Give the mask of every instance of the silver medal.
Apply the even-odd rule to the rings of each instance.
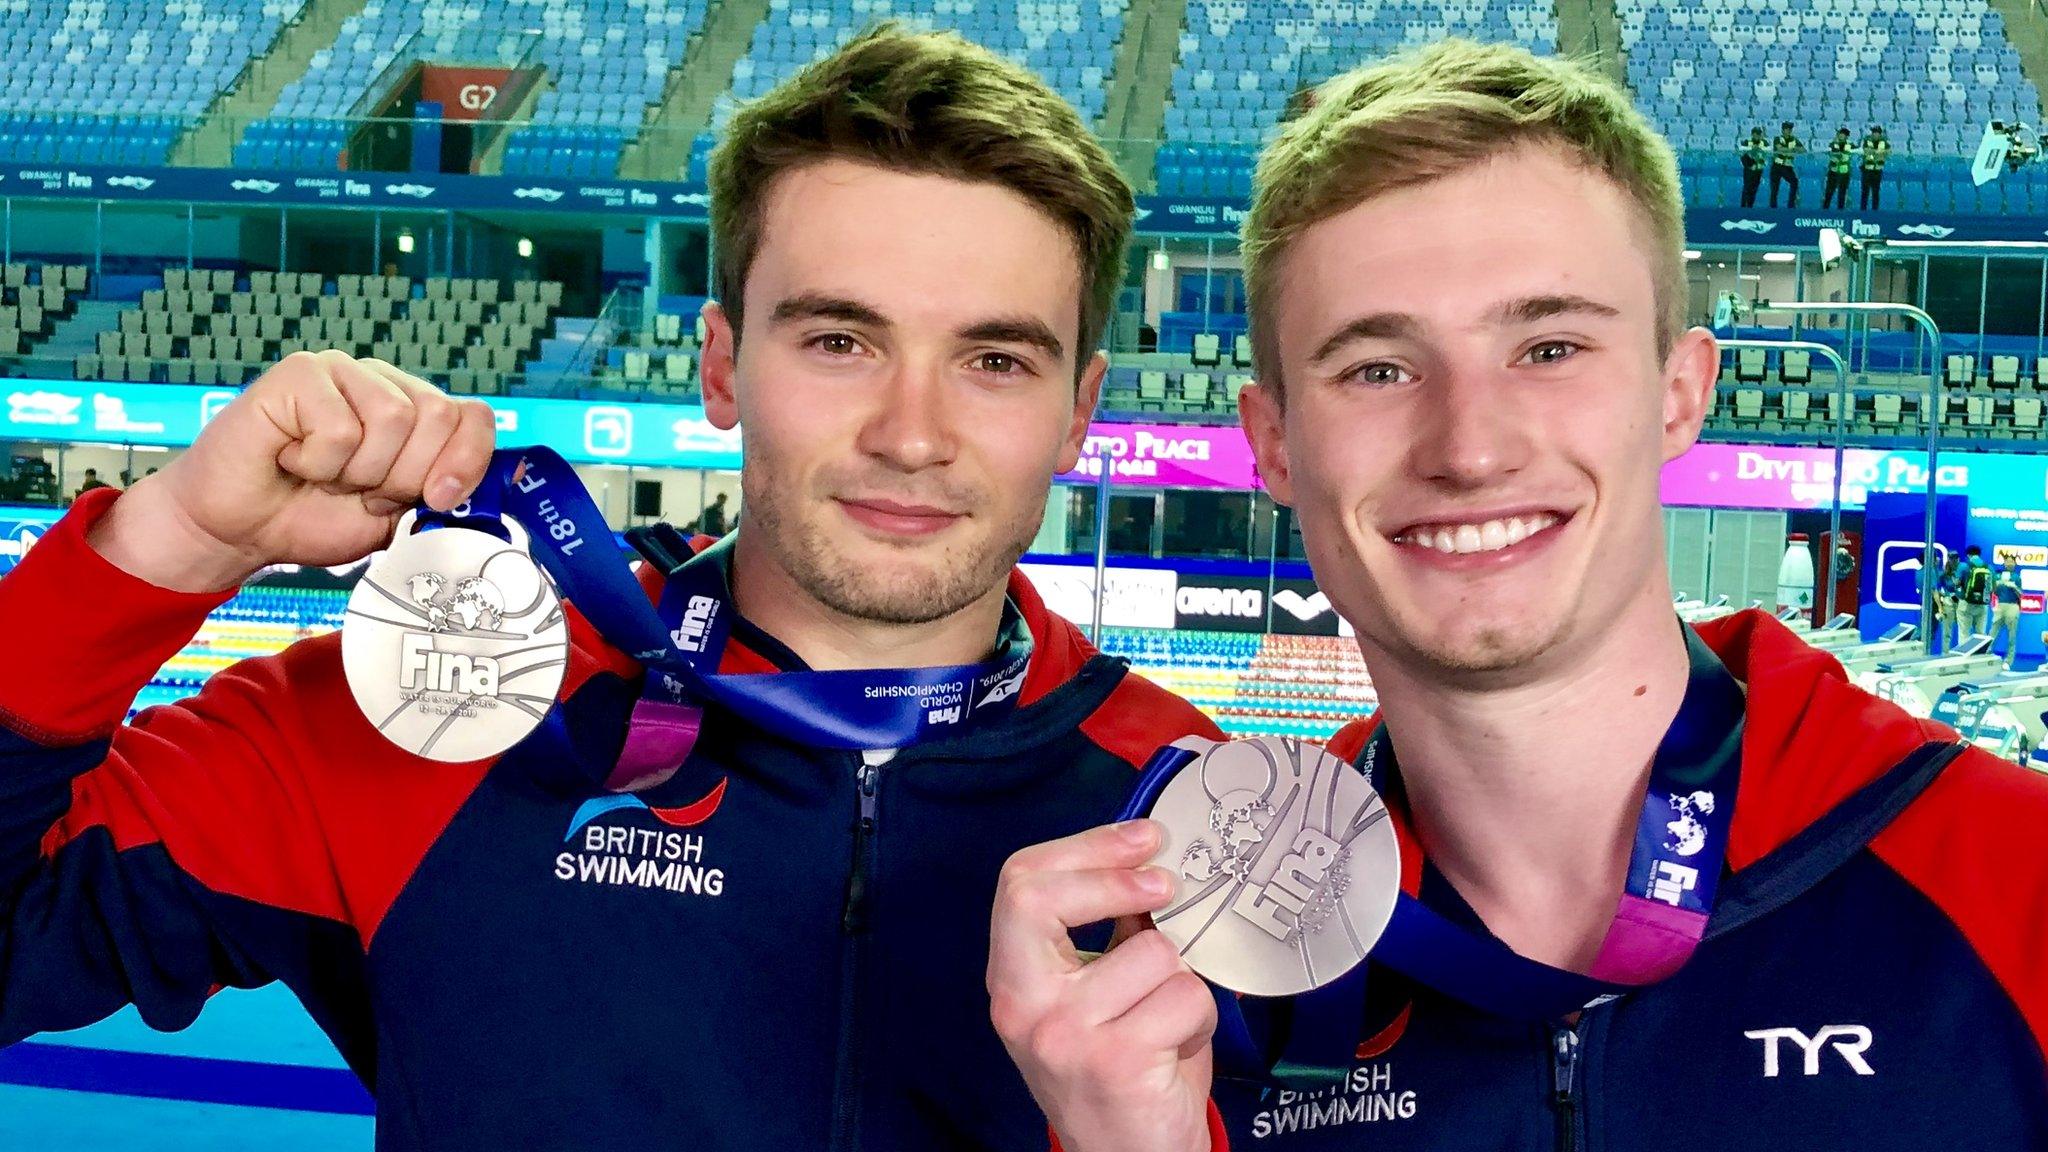
[[[357,704],[382,735],[409,752],[438,761],[465,762],[502,754],[534,730],[554,705],[567,668],[568,630],[554,584],[527,552],[525,531],[505,518],[513,543],[484,532],[455,526],[414,534],[415,513],[407,513],[398,524],[392,545],[372,562],[350,597],[341,639],[345,677]]]
[[[1174,901],[1152,918],[1196,973],[1221,987],[1256,996],[1291,996],[1329,984],[1357,965],[1386,929],[1399,893],[1400,864],[1397,840],[1387,807],[1359,770],[1313,745],[1275,735],[1216,744],[1202,739],[1179,742],[1200,754],[1166,785],[1149,815],[1167,828],[1164,846],[1152,861],[1178,877]]]

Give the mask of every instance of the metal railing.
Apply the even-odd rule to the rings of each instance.
[[[480,119],[474,129],[473,159],[484,156],[509,133],[515,122],[514,118],[530,94],[539,87],[545,77],[545,68],[535,62],[543,38],[538,32],[529,32],[522,37],[523,48],[508,67],[510,78],[479,111]],[[472,159],[473,171],[477,161]]]
[[[560,383],[566,387],[576,380],[588,381],[597,378],[611,348],[617,341],[623,314],[629,308],[637,310],[642,288],[617,288],[608,294],[592,324],[569,358]],[[632,304],[625,303],[630,297]]]
[[[1842,490],[1847,434],[1846,428],[1850,373],[1844,357],[1831,346],[1804,340],[1772,340],[1724,339],[1716,342],[1722,350],[1739,352],[1744,349],[1776,351],[1782,356],[1785,351],[1800,351],[1819,358],[1828,365],[1835,378],[1833,443],[1834,453],[1828,549],[1839,548],[1841,526]],[[1836,613],[1836,586],[1831,561],[1828,567],[1830,575],[1826,582],[1823,621],[1832,619]]]
[[[1836,302],[1816,301],[1758,302],[1754,306],[1754,311],[1802,315],[1838,313],[1902,317],[1917,325],[1926,336],[1932,349],[1926,402],[1921,416],[1926,424],[1926,469],[1928,489],[1924,521],[1924,571],[1933,572],[1937,569],[1936,510],[1935,492],[1942,420],[1941,413],[1942,332],[1929,314],[1912,304],[1864,301]],[[1935,623],[1934,580],[1924,580],[1922,590],[1921,634],[1928,638],[1930,652],[1934,651]]]

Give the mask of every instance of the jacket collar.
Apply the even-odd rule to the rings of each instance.
[[[1740,781],[1727,865],[1738,873],[1824,820],[1837,807],[1927,744],[1955,741],[1953,730],[1917,717],[1854,686],[1833,656],[1812,647],[1780,623],[1760,611],[1746,611],[1694,626],[1701,637],[1748,692]],[[1377,716],[1347,724],[1329,743],[1332,753],[1356,762],[1379,721]]]

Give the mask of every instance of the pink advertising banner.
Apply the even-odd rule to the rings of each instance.
[[[1834,499],[1835,453],[1827,448],[1701,443],[1663,469],[1661,494],[1665,505],[1770,510],[1827,509]],[[1971,493],[1974,498],[2037,501],[2043,497],[2044,458],[2028,455],[1951,452],[1941,454],[1937,479],[1940,492]],[[1925,491],[1927,480],[1925,452],[1849,449],[1843,453],[1841,491],[1843,508],[1861,509],[1870,493],[1908,493]]]
[[[1183,425],[1097,424],[1090,429],[1079,468],[1058,478],[1064,482],[1095,483],[1107,463],[1112,484],[1199,488],[1249,489],[1259,486],[1252,454],[1241,428]]]
[[[1259,487],[1253,456],[1240,428],[1184,425],[1098,424],[1091,428],[1079,468],[1058,478],[1066,483],[1095,483],[1107,463],[1112,483],[1123,486],[1245,490]],[[1832,501],[1835,454],[1823,448],[1705,443],[1667,465],[1662,474],[1662,497],[1665,505],[1772,510],[1826,509]],[[1941,455],[1939,490],[2015,498],[2023,492],[2036,499],[2048,496],[2048,456],[1954,452]],[[1922,492],[1927,484],[1924,452],[1852,449],[1843,454],[1842,506],[1860,510],[1870,492]]]

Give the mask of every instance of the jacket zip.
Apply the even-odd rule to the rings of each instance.
[[[867,925],[876,824],[878,766],[862,760],[856,774],[857,810],[848,883],[842,911],[842,949],[839,1047],[835,1073],[835,1114],[830,1147],[838,1152],[850,1152],[858,1147],[859,1082],[858,1001],[862,954]]]
[[[879,771],[878,767],[863,760],[856,777],[858,797],[858,816],[853,839],[853,855],[846,898],[842,916],[842,929],[850,937],[865,932],[870,880],[869,870],[876,819],[876,781]]]
[[[1580,1142],[1579,1114],[1582,1104],[1579,1070],[1582,1037],[1578,1029],[1583,1026],[1583,1015],[1579,1026],[1554,1029],[1551,1036],[1553,1105],[1556,1115],[1557,1146],[1560,1152],[1577,1152]]]

